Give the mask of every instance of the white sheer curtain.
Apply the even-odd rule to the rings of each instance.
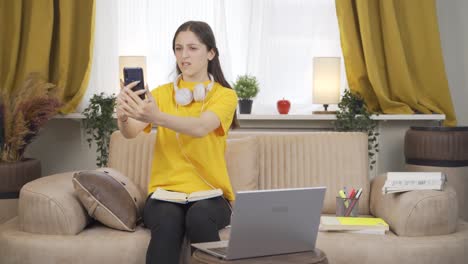
[[[107,95],[114,93],[116,95],[119,90],[119,71],[118,58],[119,54],[118,39],[118,27],[116,26],[118,21],[118,3],[113,0],[100,0],[95,2],[95,27],[94,40],[93,57],[91,66],[91,70],[88,88],[81,102],[75,111],[78,112],[82,112],[86,108],[89,103],[89,99],[95,94],[103,92]]]
[[[237,76],[246,73],[255,75],[261,84],[260,92],[254,100],[253,113],[276,114],[276,101],[284,97],[292,102],[291,113],[309,113],[314,108],[320,108],[312,105],[312,65],[313,57],[342,57],[334,0],[181,0],[120,0],[116,1],[100,0],[97,4],[95,47],[94,62],[88,94],[100,91],[118,92],[118,56],[142,55],[147,57],[147,82],[151,88],[172,81],[175,73],[175,61],[171,45],[174,32],[184,22],[190,20],[201,20],[209,23],[214,31],[220,55],[220,60],[226,78],[230,83],[234,82]],[[345,74],[343,69],[342,74],[342,86],[345,87]]]
[[[313,57],[342,57],[334,0],[258,0],[250,2],[250,12],[247,53],[247,59],[245,72],[253,74],[259,79],[261,87],[260,92],[254,102],[253,112],[269,114],[276,113],[276,101],[284,97],[292,102],[291,113],[309,113],[313,110],[312,99],[312,67]],[[345,74],[342,70],[342,82],[344,86]]]
[[[172,49],[172,42],[173,36],[178,27],[184,22],[190,20],[201,20],[207,22],[212,28],[216,37],[217,45],[220,52],[220,59],[223,70],[227,79],[231,79],[231,67],[229,51],[227,44],[227,34],[226,29],[224,0],[198,0],[194,1],[180,0],[165,1],[159,0],[155,1],[149,0],[119,0],[119,52],[121,56],[140,55],[147,56],[147,68],[148,82],[149,86],[153,88],[159,85],[172,81],[175,75],[175,60]]]

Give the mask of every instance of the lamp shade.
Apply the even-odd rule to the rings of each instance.
[[[314,57],[313,62],[313,103],[318,104],[338,104],[340,99],[340,72],[341,62],[340,64],[341,57]]]
[[[146,74],[146,56],[119,56],[119,75],[121,80],[124,80],[123,73],[124,66],[125,67],[140,67],[143,69],[144,79],[146,84],[148,80]]]

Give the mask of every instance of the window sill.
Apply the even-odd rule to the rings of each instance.
[[[296,114],[278,115],[279,114],[270,115],[244,114],[239,114],[238,117],[239,120],[336,120],[336,116],[333,114],[320,114],[300,115]],[[445,120],[445,114],[418,114],[402,115],[382,114],[380,115],[373,115],[371,119],[378,120],[428,120],[441,121]],[[69,114],[59,114],[54,117],[56,119],[84,119],[84,115],[80,113],[71,113]]]
[[[83,114],[79,113],[72,113],[68,114],[58,114],[52,118],[55,119],[76,119],[80,120],[81,119],[85,119],[85,116]],[[116,118],[116,116],[114,113],[113,117]]]
[[[311,129],[328,129],[333,128],[333,121],[336,120],[336,115],[332,114],[321,114],[299,115],[272,115],[240,114],[237,116],[240,128],[280,128]],[[399,115],[382,114],[380,115],[373,115],[371,118],[380,122],[378,123],[390,121],[393,123],[400,122],[409,123],[413,123],[417,121],[425,122],[433,122],[437,125],[440,125],[443,120],[445,120],[445,115],[441,114],[421,114]]]
[[[246,128],[257,128],[261,129],[266,128],[300,128],[304,129],[327,128],[332,128],[333,126],[332,122],[337,119],[335,114],[315,114],[303,115],[295,114],[281,115],[277,114],[271,115],[243,114],[238,114],[237,116],[239,123],[241,129]],[[445,121],[445,115],[441,114],[418,114],[400,115],[382,114],[380,115],[373,115],[371,118],[375,120],[386,122],[386,121],[403,122],[427,121],[432,122],[439,126],[444,119]],[[53,119],[62,119],[81,120],[85,118],[83,114],[79,113],[72,113],[63,115],[61,114],[56,115]]]
[[[278,115],[280,114],[272,115],[243,114],[238,114],[238,120],[336,120],[336,114],[317,114],[303,115],[296,114]],[[385,121],[388,120],[428,120],[441,121],[445,120],[445,114],[410,114],[406,115],[400,114],[401,115],[385,114],[381,114],[379,115],[372,115],[371,118],[375,120],[381,120]]]

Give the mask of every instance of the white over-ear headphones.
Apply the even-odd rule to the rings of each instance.
[[[195,86],[194,89],[193,94],[190,89],[186,88],[180,88],[178,87],[178,83],[181,77],[182,77],[182,73],[175,78],[175,79],[173,83],[175,95],[175,100],[178,105],[180,105],[185,106],[189,104],[194,100],[198,102],[204,100],[207,93],[212,89],[214,84],[214,80],[213,76],[209,73],[210,83],[205,87],[204,83],[200,83]]]

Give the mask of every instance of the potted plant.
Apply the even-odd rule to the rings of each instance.
[[[62,103],[57,94],[57,89],[55,85],[47,82],[37,73],[31,73],[27,77],[24,83],[16,89],[3,89],[0,93],[0,166],[0,199],[13,199],[18,198],[19,192],[24,184],[41,176],[41,165],[39,160],[25,157],[25,151],[27,147],[36,137],[41,129],[52,117],[56,115]]]
[[[247,75],[238,76],[236,81],[233,85],[233,88],[236,92],[239,99],[239,110],[241,114],[250,114],[252,107],[252,99],[258,94],[259,90],[259,85],[257,80],[255,76]]]
[[[96,165],[99,167],[103,167],[107,166],[109,149],[110,135],[118,128],[116,121],[113,116],[116,98],[114,94],[107,96],[104,93],[96,94],[90,99],[90,104],[84,109],[83,113],[85,117],[84,124],[85,131],[88,136],[87,139],[90,149],[91,148],[93,139],[97,146],[97,152]]]
[[[352,93],[348,90],[345,90],[344,94],[338,105],[339,110],[336,113],[337,120],[333,122],[336,131],[357,131],[366,133],[368,136],[368,152],[370,169],[372,170],[376,162],[375,157],[376,154],[379,150],[379,145],[377,139],[380,134],[376,131],[377,125],[377,121],[371,119],[371,114],[368,110],[364,101],[360,95]]]

